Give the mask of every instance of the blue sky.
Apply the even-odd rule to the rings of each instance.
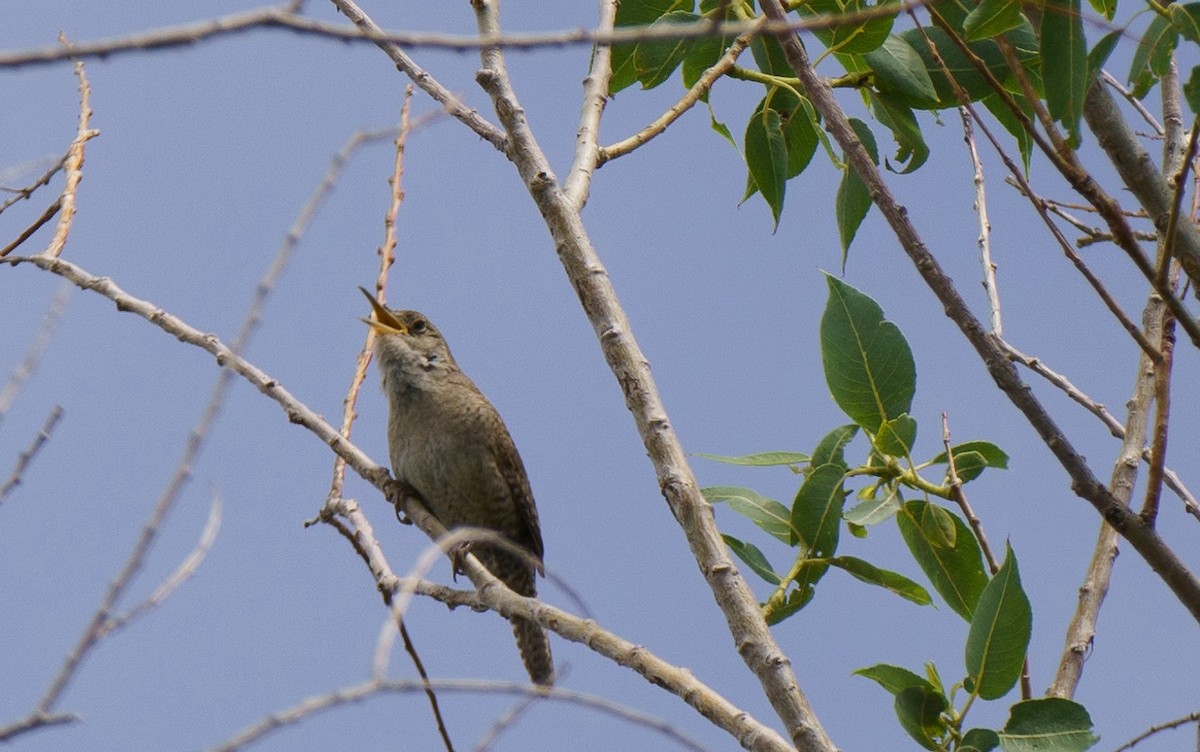
[[[509,161],[458,123],[442,117],[411,137],[390,301],[428,313],[446,335],[458,361],[501,411],[525,460],[541,513],[547,566],[577,590],[599,623],[690,671],[766,723],[774,717],[740,658],[665,502],[625,406],[537,213]],[[304,698],[365,680],[384,613],[366,569],[329,527],[303,528],[325,499],[333,460],[328,449],[245,383],[238,382],[125,606],[146,596],[195,544],[214,492],[225,500],[222,530],[203,568],[163,606],[96,648],[59,705],[85,722],[23,736],[14,749],[201,750]],[[88,62],[97,138],[89,143],[77,218],[64,256],[228,341],[233,338],[257,282],[335,152],[355,130],[394,124],[405,82],[377,48],[257,31],[169,51]],[[758,198],[741,205],[745,164],[694,110],[662,137],[599,170],[583,217],[651,365],[674,425],[689,452],[807,451],[844,419],[827,394],[816,337],[827,272],[840,272],[841,256],[832,206],[838,175],[821,155],[792,183],[778,232]],[[218,372],[213,360],[91,293],[77,291],[38,371],[0,427],[0,475],[31,439],[55,403],[65,416],[19,488],[0,508],[0,725],[25,713],[40,697],[117,571],[170,476]],[[990,439],[1012,455],[1009,471],[988,473],[968,488],[995,546],[1012,543],[1034,607],[1033,688],[1041,693],[1051,678],[1099,521],[948,321],[874,211],[851,249],[844,279],[875,298],[914,346],[921,455],[939,451],[938,416],[948,413],[955,440]],[[303,240],[271,300],[248,356],[317,412],[336,420],[364,333],[365,304],[355,287],[374,280],[393,153],[385,142],[358,152]],[[887,693],[851,671],[872,663],[937,664],[945,677],[960,676],[966,626],[948,608],[920,608],[845,577],[828,576],[810,608],[774,629],[820,719],[843,750],[904,748]],[[1137,352],[1011,189],[984,149],[1006,333],[1015,346],[1042,358],[1120,416],[1131,391]],[[1195,622],[1132,550],[1124,549],[1079,695],[1109,750],[1153,724],[1192,712],[1200,684]],[[986,314],[977,259],[971,173],[956,113],[919,116],[934,156],[917,174],[889,178],[925,239],[980,316]],[[58,158],[75,133],[78,98],[69,64],[0,71],[0,169]],[[59,32],[87,41],[242,10],[249,4],[124,2],[119,13],[95,3],[9,4],[0,50],[51,45]],[[422,696],[382,697],[315,718],[264,741],[257,749],[436,749],[436,737]],[[432,676],[523,679],[508,627],[500,618],[416,602],[409,628]],[[508,65],[532,126],[561,176],[571,160],[587,48],[511,54]],[[557,660],[571,664],[564,686],[609,697],[663,717],[715,750],[733,743],[677,699],[581,647],[554,639]],[[659,736],[566,703],[537,705],[496,749],[671,748]],[[60,280],[26,265],[0,271],[0,370],[16,366]],[[1170,462],[1188,479],[1198,443],[1195,350],[1179,346]],[[1041,382],[1032,384],[1103,479],[1119,447],[1100,423]],[[648,93],[629,88],[608,104],[600,139],[607,144],[640,128],[679,96],[678,79]],[[398,524],[374,488],[351,478],[346,493],[362,501],[396,570],[409,568],[429,542]],[[384,27],[471,32],[468,5],[367,5]],[[448,694],[441,699],[457,746],[468,749],[512,698]],[[475,84],[476,55],[419,50],[417,60],[487,116],[491,105]],[[694,460],[702,485],[741,484],[787,502],[796,486],[787,470],[747,470]],[[591,26],[594,4],[507,5],[506,28],[528,30]],[[372,369],[360,402],[355,443],[383,462],[385,405]],[[1113,248],[1092,247],[1085,256],[1138,317],[1144,288]],[[889,523],[846,551],[923,580]],[[738,134],[760,90],[727,80],[712,95],[716,113]],[[1160,526],[1187,561],[1200,558],[1193,520],[1167,495]],[[50,201],[47,191],[0,217],[0,235],[10,239]],[[721,529],[759,542],[779,567],[787,560],[744,521],[718,508]],[[1083,159],[1123,201],[1129,199],[1090,142]],[[1032,175],[1043,194],[1068,196],[1044,163]],[[973,708],[978,725],[1003,724],[1003,702]],[[1150,752],[1178,748],[1182,730],[1138,746]],[[544,584],[545,599],[573,609],[564,593]],[[395,655],[392,675],[411,676],[406,658]],[[861,116],[861,101],[843,91],[844,105]],[[313,2],[309,12],[333,20],[333,10]],[[418,94],[414,114],[437,109]],[[431,576],[449,580],[444,561]]]

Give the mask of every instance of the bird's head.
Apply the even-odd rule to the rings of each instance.
[[[385,384],[394,374],[405,380],[406,385],[419,387],[424,378],[437,372],[458,369],[446,343],[439,330],[421,313],[416,311],[390,309],[383,306],[366,289],[359,287],[370,302],[372,309],[372,317],[361,319],[376,332],[375,348],[380,368],[384,375]]]

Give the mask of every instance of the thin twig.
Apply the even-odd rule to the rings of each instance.
[[[0,259],[8,255],[14,250],[21,245],[59,213],[64,202],[61,195],[55,199],[37,219],[27,227],[12,241],[0,250]]]
[[[4,420],[24,385],[36,370],[64,314],[74,286],[63,280],[51,301],[35,335],[27,349],[20,363],[14,370],[0,392],[0,424]]]
[[[374,24],[361,25],[356,17],[367,17],[359,10],[346,14],[359,28],[303,17],[289,7],[271,6],[197,22],[147,31],[100,41],[75,43],[69,52],[57,46],[0,53],[0,68],[50,64],[72,59],[109,58],[122,53],[141,52],[193,45],[209,39],[261,29],[282,29],[295,33],[344,42],[367,42],[381,46],[472,51],[488,48],[525,50],[599,44],[635,44],[645,41],[669,41],[740,35],[756,27],[758,36],[806,30],[816,30],[858,25],[876,19],[891,17],[929,4],[930,0],[908,0],[867,7],[857,11],[820,14],[799,19],[761,25],[753,21],[700,21],[695,23],[624,27],[615,29],[573,29],[545,32],[466,35],[460,36],[435,33],[387,31]],[[425,88],[418,79],[413,79],[421,89]]]
[[[991,332],[998,337],[1003,336],[1002,325],[1001,306],[996,277],[997,267],[991,257],[990,235],[991,227],[988,215],[985,184],[982,162],[979,156],[972,127],[970,110],[960,106],[959,111],[963,123],[964,137],[972,163],[975,192],[974,207],[978,215],[980,230],[977,242],[980,250],[980,262],[983,274],[983,285],[989,304]]]
[[[218,375],[208,401],[197,424],[190,434],[173,474],[145,525],[122,570],[113,581],[89,623],[40,702],[38,710],[47,713],[58,700],[73,676],[84,655],[106,634],[111,614],[118,600],[141,565],[164,519],[191,475],[191,468],[218,414],[232,380],[231,372],[223,369]],[[220,347],[234,359],[248,343],[257,327],[267,298],[286,266],[317,206],[327,193],[330,183],[323,181],[312,200],[305,207],[278,250],[269,268],[256,287],[254,296],[232,348]],[[66,261],[52,255],[41,254],[24,260],[48,270],[58,269],[67,272],[59,275],[85,288],[99,291],[97,285],[108,288],[120,310],[125,293],[110,281],[95,278]],[[139,300],[134,307],[151,319],[162,312]],[[211,335],[200,335],[200,339],[218,341]],[[9,263],[22,263],[8,256]],[[90,287],[86,280],[94,280]]]
[[[473,752],[487,752],[496,744],[506,731],[514,727],[537,702],[541,699],[540,695],[529,694],[519,698],[509,709],[496,718],[474,747]],[[561,686],[569,673],[569,666],[565,665],[560,667],[555,667],[555,684]]]
[[[78,715],[71,713],[45,713],[34,711],[27,716],[6,726],[0,727],[0,742],[7,742],[25,733],[39,729],[82,721]]]
[[[581,209],[586,204],[594,171],[600,163],[599,134],[600,121],[607,101],[609,84],[612,72],[611,63],[612,47],[608,44],[598,44],[594,46],[588,74],[583,83],[584,88],[582,110],[579,126],[577,130],[575,154],[571,168],[564,185],[564,191],[571,202]],[[601,31],[611,31],[614,25],[619,0],[600,0],[598,27]]]
[[[1159,295],[1151,293],[1142,314],[1143,328],[1146,335],[1164,355],[1157,365],[1143,353],[1139,360],[1132,397],[1129,402],[1126,421],[1113,433],[1124,440],[1112,471],[1109,488],[1115,500],[1127,506],[1130,502],[1142,458],[1150,456],[1145,447],[1150,407],[1156,396],[1157,371],[1170,366],[1170,348],[1164,345],[1165,325],[1172,314]],[[1118,551],[1118,534],[1107,524],[1101,523],[1089,565],[1079,592],[1076,607],[1064,637],[1064,647],[1054,679],[1047,691],[1048,696],[1067,698],[1073,697],[1083,672],[1087,656],[1095,637],[1099,613],[1108,592]],[[1168,132],[1164,152],[1167,164],[1177,170],[1182,152],[1174,147],[1178,140],[1178,118],[1168,118],[1168,122],[1177,124]],[[1160,255],[1165,255],[1164,242],[1160,242]]]
[[[1165,132],[1163,126],[1144,105],[1141,100],[1133,91],[1122,84],[1106,70],[1101,70],[1100,79],[1106,84],[1118,92],[1154,130],[1157,135],[1161,137]]]
[[[1062,391],[1071,399],[1100,420],[1114,437],[1123,440],[1126,435],[1125,426],[1102,404],[1098,403],[1077,387],[1063,375],[1048,367],[1042,359],[1025,354],[1003,339],[998,343],[1010,360],[1026,367]],[[1176,472],[1170,469],[1164,469],[1164,476],[1166,484],[1183,502],[1189,513],[1200,519],[1200,502],[1183,483]],[[1148,449],[1143,449],[1142,456],[1148,463],[1150,457]]]
[[[332,0],[335,7],[355,24],[363,34],[373,37],[372,41],[391,59],[398,69],[410,78],[417,86],[442,105],[446,112],[466,125],[477,134],[501,151],[505,150],[505,135],[494,125],[485,119],[474,109],[467,106],[412,59],[396,42],[384,39],[382,29],[352,0]]]
[[[1057,224],[1049,217],[1046,203],[1033,190],[1024,173],[1001,147],[999,141],[971,103],[968,95],[956,81],[933,41],[918,22],[918,28],[931,52],[945,76],[951,82],[963,108],[967,110],[993,147],[1024,195],[1028,198],[1059,247],[1085,279],[1131,338],[1152,357],[1157,357],[1152,345],[1145,339],[1140,330],[1129,318],[1101,281],[1075,252]],[[1053,148],[1046,143],[1021,110],[1006,92],[999,92],[1000,96],[1014,112],[1032,138],[1043,150],[1053,154]],[[1102,204],[1101,198],[1107,199],[1098,188],[1093,188],[1088,196],[1103,215],[1110,207]],[[952,29],[945,29],[944,24],[939,23],[963,50],[966,55],[975,57]],[[1066,160],[1060,160],[1060,171],[1067,171],[1071,164]],[[996,87],[1000,86],[989,71],[983,73]],[[1059,138],[1055,130],[1051,138]],[[1113,229],[1115,235],[1119,228]]]
[[[724,54],[714,65],[704,72],[679,100],[660,116],[635,134],[599,150],[597,166],[630,153],[662,133],[684,113],[692,107],[709,92],[716,81],[730,71],[743,51],[748,47],[754,37],[753,32],[748,32],[736,38]],[[765,24],[765,18],[761,17],[756,21],[760,26]]]
[[[951,497],[962,511],[980,548],[991,574],[995,575],[1000,570],[1000,564],[995,557],[982,526],[982,522],[975,513],[966,496],[961,479],[957,473],[956,463],[951,446],[951,437],[947,414],[943,412],[941,416],[943,445],[948,464],[948,481]],[[1032,698],[1031,672],[1028,654],[1023,661],[1020,680],[1022,699],[1027,700]]]
[[[1148,730],[1130,740],[1118,748],[1113,752],[1123,752],[1132,748],[1139,743],[1152,736],[1163,731],[1173,729],[1191,723],[1200,723],[1200,710],[1173,720],[1151,726]]]
[[[394,251],[396,244],[395,223],[404,195],[401,181],[403,173],[403,157],[409,131],[409,108],[411,101],[412,89],[410,85],[406,90],[401,110],[399,130],[395,131],[393,171],[388,181],[390,189],[390,200],[384,221],[384,240],[378,251],[380,261],[375,284],[377,295],[386,289],[389,270],[394,261]],[[353,423],[357,416],[356,409],[357,397],[372,357],[374,337],[374,330],[367,326],[366,339],[356,359],[356,366],[343,403],[341,433],[346,439],[350,437]],[[345,459],[335,455],[329,498],[336,499],[342,496],[345,472]]]
[[[55,232],[47,248],[43,253],[50,256],[59,256],[64,248],[72,226],[76,211],[76,197],[79,184],[82,179],[82,169],[84,161],[84,147],[87,141],[99,135],[99,131],[89,128],[92,111],[90,105],[90,87],[82,61],[76,61],[73,66],[79,85],[80,98],[79,119],[76,137],[69,148],[64,166],[66,177],[65,184],[61,194],[61,209]],[[60,34],[60,42],[69,50],[71,45],[67,42],[64,36]]]
[[[661,719],[649,715],[639,710],[618,704],[604,698],[558,687],[538,688],[522,683],[476,680],[434,680],[431,684],[440,691],[486,694],[506,694],[541,697],[587,707],[660,733],[681,746],[694,752],[706,752],[706,748]],[[361,702],[379,694],[407,694],[422,691],[421,682],[398,680],[388,681],[370,680],[361,684],[324,695],[308,699],[288,709],[271,715],[245,729],[229,740],[210,748],[207,752],[236,752],[272,733],[328,710],[348,704]]]
[[[0,204],[0,213],[19,202],[23,200],[28,200],[38,188],[48,185],[51,179],[64,167],[67,158],[64,154],[34,182],[20,189],[13,189],[5,187],[0,187],[0,191],[14,194],[12,198],[6,200]],[[45,163],[38,159],[39,164]]]
[[[372,529],[356,505],[351,507],[340,497],[329,499],[316,521],[324,522],[332,527],[347,540],[358,555],[370,568],[375,560],[384,562]],[[441,712],[436,692],[431,682],[423,662],[410,637],[404,619],[404,608],[394,600],[395,589],[390,587],[380,587],[379,592],[392,617],[392,623],[400,634],[431,707],[438,733],[447,752],[453,752],[454,748]],[[383,659],[382,638],[377,645],[375,665],[372,681],[381,682],[385,681],[386,664]],[[335,510],[339,510],[351,521],[349,526],[336,516]],[[378,578],[381,574],[372,567],[372,574]],[[372,548],[378,556],[371,553]]]
[[[53,430],[63,413],[63,407],[55,405],[38,434],[31,443],[18,457],[13,470],[7,480],[0,487],[0,503],[3,503],[8,494],[22,482],[23,475],[29,464],[49,439]]]
[[[171,575],[158,586],[146,599],[124,613],[110,618],[103,627],[100,636],[106,636],[131,623],[159,605],[184,583],[196,573],[214,544],[221,525],[223,503],[219,492],[214,488],[211,498],[209,516],[197,544]]]

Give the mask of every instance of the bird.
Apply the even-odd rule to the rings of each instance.
[[[544,573],[544,548],[537,510],[525,468],[512,438],[499,413],[468,376],[459,368],[444,337],[427,316],[416,311],[385,308],[366,289],[359,287],[372,306],[372,317],[362,319],[375,331],[375,357],[389,408],[387,431],[389,455],[395,480],[413,491],[448,530],[466,526],[486,529],[495,533],[518,551],[484,541],[467,542],[466,546],[492,574],[520,596],[537,597],[535,575]],[[535,685],[553,685],[553,664],[548,634],[537,622],[515,616],[510,620],[524,666]],[[453,572],[458,575],[463,548],[451,552]]]

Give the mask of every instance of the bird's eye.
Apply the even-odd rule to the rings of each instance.
[[[422,334],[426,332],[428,327],[426,321],[422,319],[417,319],[410,326],[411,331],[417,334]]]

